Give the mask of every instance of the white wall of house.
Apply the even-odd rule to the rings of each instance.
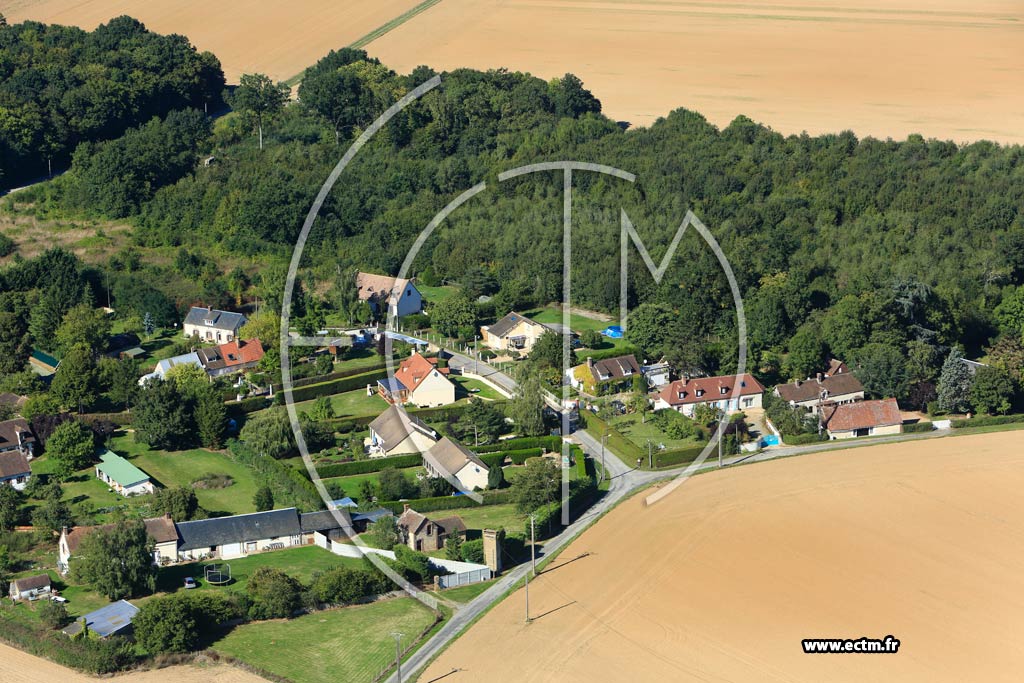
[[[486,467],[481,467],[472,462],[467,462],[455,475],[465,491],[472,491],[477,488],[483,490],[487,488],[488,478],[488,471]]]
[[[673,409],[691,418],[697,405],[711,405],[720,409],[729,414],[749,409],[757,409],[763,407],[761,394],[752,394],[735,399],[709,400],[673,406],[659,397],[654,403],[654,410]]]
[[[503,338],[493,334],[487,330],[483,330],[482,341],[485,346],[497,351],[514,350],[527,354],[546,329],[543,325],[528,323],[520,320]],[[523,337],[523,345],[520,349],[513,345],[511,339]]]
[[[24,490],[30,481],[31,473],[27,473],[22,476],[15,477],[1,481],[0,480],[0,485],[4,485],[9,486],[18,491]]]
[[[455,402],[455,385],[442,374],[435,369],[422,381],[410,395],[410,402],[421,407],[436,407],[450,404]]]
[[[416,287],[411,283],[407,283],[404,290],[398,300],[394,312],[398,317],[402,317],[422,312],[422,296]]]
[[[435,442],[427,436],[416,430],[412,429],[410,434],[400,442],[389,449],[385,449],[384,442],[375,432],[371,431],[368,441],[370,448],[370,458],[388,457],[395,455],[421,453],[430,448]]]

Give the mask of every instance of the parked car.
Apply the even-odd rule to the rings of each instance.
[[[624,415],[627,411],[627,407],[623,402],[618,400],[614,400],[610,404],[615,413],[619,415]]]
[[[67,603],[68,601],[67,599],[62,596],[58,595],[51,595],[50,600],[57,603]]]
[[[184,589],[192,589],[197,588],[198,585],[196,581],[193,577],[186,577],[184,580]]]

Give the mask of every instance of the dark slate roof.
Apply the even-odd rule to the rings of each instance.
[[[799,380],[789,384],[779,385],[776,388],[778,394],[783,400],[797,402],[815,401],[819,399],[826,400],[831,397],[840,396],[864,391],[864,387],[854,375],[847,373],[836,374],[836,375],[804,380]]]
[[[322,511],[300,514],[300,525],[303,532],[326,531],[340,529],[347,527],[351,527],[351,519],[347,510],[341,509],[335,511]],[[342,518],[343,522],[339,524],[336,514]]]
[[[30,465],[25,455],[16,450],[0,453],[0,481],[18,478],[31,474]]]
[[[394,448],[416,430],[436,441],[438,437],[437,433],[418,418],[395,405],[392,405],[369,424],[369,428],[384,442],[387,449]]]
[[[528,325],[535,326],[539,324],[523,315],[513,311],[508,314],[487,328],[488,333],[497,337],[504,337],[521,322],[525,322]]]
[[[296,507],[277,510],[176,523],[181,542],[179,550],[188,550],[213,547],[230,543],[242,542],[300,534],[302,530],[299,515]]]
[[[352,515],[353,521],[364,521],[372,523],[383,517],[392,516],[395,514],[389,509],[385,508],[378,508],[365,512],[359,512]]]
[[[0,422],[0,450],[4,450],[18,447],[20,442],[29,443],[34,443],[36,440],[28,422],[21,418],[12,419]],[[22,436],[19,442],[19,432]]]
[[[12,582],[17,592],[23,592],[33,590],[37,590],[51,586],[51,578],[46,574],[40,574],[13,580]]]
[[[240,327],[246,322],[246,318],[243,314],[239,313],[217,310],[212,310],[202,307],[192,307],[186,317],[184,323],[199,326],[211,327],[224,330],[234,330]],[[204,320],[212,320],[213,325],[207,325]]]
[[[107,348],[110,353],[137,346],[142,342],[136,333],[126,332],[112,335],[108,339]]]

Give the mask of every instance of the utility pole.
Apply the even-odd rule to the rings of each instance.
[[[608,436],[607,429],[602,437],[601,447],[602,445],[601,454],[601,459],[602,469],[605,469],[605,451],[606,449],[605,444]]]
[[[479,335],[474,335],[474,374],[479,374],[478,369],[478,362],[479,358],[478,345]]]
[[[722,442],[724,435],[724,426],[720,421],[719,425],[718,446],[718,466],[720,469],[723,465],[722,448]]]
[[[396,644],[396,677],[398,683],[402,683],[401,662],[401,647],[400,642],[404,634],[397,632],[392,632],[391,635],[395,638]]]
[[[532,573],[535,578],[536,575],[536,568],[535,545],[535,514],[530,514],[531,530],[531,551]]]
[[[649,439],[647,439],[649,459],[649,468],[653,470],[653,462],[652,445],[652,441]]]
[[[525,623],[530,623],[531,620],[529,614],[529,579],[530,575],[528,571],[525,575],[525,604],[526,608]]]

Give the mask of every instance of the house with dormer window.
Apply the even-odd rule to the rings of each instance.
[[[183,323],[183,331],[185,337],[196,337],[203,341],[222,343],[230,342],[237,338],[239,331],[247,321],[246,315],[239,313],[217,310],[210,307],[191,307]]]
[[[727,414],[749,409],[762,407],[762,396],[765,388],[749,373],[738,376],[733,375],[697,378],[685,377],[670,383],[660,391],[654,405],[654,410],[672,409],[691,417],[699,404],[707,404],[720,409]]]
[[[594,395],[603,395],[631,390],[634,377],[642,376],[642,370],[634,355],[630,354],[596,361],[588,357],[586,363],[574,367],[567,371],[569,383],[579,391]]]

